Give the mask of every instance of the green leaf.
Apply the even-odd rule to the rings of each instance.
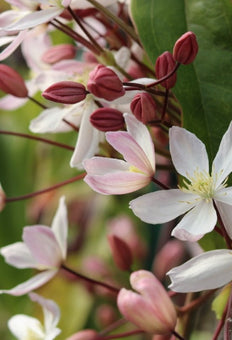
[[[173,91],[177,98],[180,102],[183,110],[183,126],[194,133],[206,144],[211,162],[216,153],[222,136],[227,128],[232,116],[231,108],[232,103],[232,4],[230,0],[219,1],[217,0],[176,0],[175,3],[171,0],[148,0],[144,1],[138,0],[131,0],[131,10],[132,16],[142,43],[152,63],[155,64],[156,58],[166,50],[172,51],[175,42],[181,35],[187,31],[192,31],[196,34],[199,45],[199,52],[193,64],[187,65],[182,65],[178,71],[178,81]]]
[[[227,302],[231,292],[231,286],[230,284],[226,286],[225,286],[220,293],[213,301],[212,304],[212,310],[215,312],[217,319],[221,320],[220,319],[222,318],[224,311],[226,307]]]

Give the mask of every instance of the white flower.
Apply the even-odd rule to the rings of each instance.
[[[173,163],[178,173],[185,177],[183,184],[178,189],[164,190],[144,195],[130,202],[130,205],[134,213],[145,222],[155,224],[164,223],[170,221],[183,214],[185,214],[181,221],[177,225],[172,232],[172,235],[182,240],[195,241],[199,239],[205,234],[213,230],[217,221],[216,205],[228,234],[232,239],[232,187],[226,187],[227,177],[232,170],[232,122],[223,137],[216,156],[213,162],[211,174],[209,171],[209,162],[205,146],[195,135],[184,129],[179,127],[172,127],[169,132],[170,138],[170,151]]]
[[[29,295],[32,301],[39,303],[43,309],[44,319],[44,326],[38,319],[22,314],[18,314],[10,318],[8,322],[8,326],[13,335],[19,340],[33,339],[40,340],[53,340],[60,333],[60,329],[56,327],[60,318],[60,312],[59,308],[55,302],[44,298],[35,293],[30,293]]]
[[[9,290],[0,290],[0,293],[4,293],[17,296],[25,294],[43,285],[56,275],[62,263],[66,257],[67,247],[67,230],[68,226],[67,219],[67,209],[65,203],[65,198],[61,196],[58,209],[52,223],[51,228],[41,225],[25,227],[23,231],[23,242],[18,242],[4,247],[0,249],[0,253],[4,256],[6,262],[18,268],[35,268],[41,272],[23,283]]]
[[[232,279],[232,251],[227,249],[220,249],[206,252],[195,257],[180,266],[176,267],[172,269],[166,274],[170,276],[172,282],[169,288],[175,291],[180,292],[195,292],[204,290],[208,290],[218,288],[229,283]]]

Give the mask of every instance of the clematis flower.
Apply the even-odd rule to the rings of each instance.
[[[181,186],[177,189],[165,190],[147,194],[140,197],[130,202],[130,206],[135,214],[145,222],[155,224],[164,223],[170,221],[183,214],[185,214],[181,221],[177,225],[172,232],[172,235],[182,240],[195,241],[199,239],[205,234],[213,230],[217,222],[217,213],[214,204],[215,204],[219,212],[228,234],[232,239],[232,228],[231,224],[232,218],[232,187],[227,187],[226,181],[228,176],[232,170],[232,122],[225,133],[220,144],[219,149],[213,162],[211,174],[209,171],[209,162],[205,146],[195,135],[184,129],[179,127],[172,127],[169,132],[170,140],[170,151],[173,163],[178,173],[185,177]]]
[[[138,293],[122,288],[118,294],[117,301],[118,308],[125,318],[141,329],[149,333],[158,334],[164,334],[171,333],[175,328],[177,317],[175,309],[173,304],[167,293],[160,282],[157,279],[151,272],[144,270],[138,270],[140,271],[133,272],[130,277],[130,281],[131,285]]]
[[[60,329],[56,327],[58,322],[60,318],[60,311],[58,305],[54,301],[46,299],[39,295],[35,293],[30,293],[29,296],[31,300],[40,304],[43,310],[44,318],[44,325],[37,319],[33,317],[27,315],[21,314],[16,315],[10,318],[8,322],[8,326],[13,335],[19,340],[31,339],[46,340],[51,340],[55,339],[58,334],[60,334]]]
[[[175,291],[180,292],[194,292],[213,289],[223,286],[232,281],[232,275],[231,271],[232,263],[232,251],[228,249],[218,249],[203,253],[195,257],[181,265],[172,269],[166,274],[170,276],[172,282],[169,288]]]
[[[34,268],[42,272],[23,283],[9,290],[0,290],[0,293],[4,293],[17,296],[25,294],[43,285],[56,275],[62,263],[66,257],[67,247],[67,211],[65,203],[65,198],[61,196],[58,209],[53,220],[51,228],[41,225],[37,225],[25,227],[23,231],[23,242],[18,242],[4,247],[0,249],[0,252],[3,256],[8,264],[12,265],[18,268]]]
[[[154,146],[148,130],[145,125],[140,122],[131,114],[124,114],[124,116],[127,128],[127,132],[123,131],[111,132],[106,132],[106,139],[116,150],[122,154],[125,160],[113,159],[102,157],[94,157],[83,162],[84,167],[87,172],[87,174],[84,180],[94,191],[104,194],[123,194],[135,191],[147,185],[151,180],[155,172],[155,159]]]

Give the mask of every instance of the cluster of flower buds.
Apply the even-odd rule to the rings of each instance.
[[[7,65],[3,64],[0,64],[0,90],[8,94],[10,94],[16,97],[22,98],[26,98],[28,95],[28,91],[27,89],[24,81],[20,74],[13,69]]]
[[[176,70],[179,64],[189,64],[193,62],[197,54],[198,50],[198,45],[196,37],[193,32],[189,31],[182,35],[176,42],[173,49],[173,53],[166,51],[159,56],[156,61],[155,70],[157,79],[161,79],[167,77],[160,84],[167,89],[167,90],[175,86],[176,80]]]

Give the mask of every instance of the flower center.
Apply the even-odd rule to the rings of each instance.
[[[193,176],[189,176],[188,173],[188,180],[184,179],[183,182],[183,186],[180,186],[180,190],[184,192],[188,192],[199,195],[202,199],[209,200],[213,198],[216,190],[226,187],[226,183],[227,179],[218,187],[216,189],[217,178],[217,174],[212,174],[212,177],[208,172],[204,171],[195,170]]]

